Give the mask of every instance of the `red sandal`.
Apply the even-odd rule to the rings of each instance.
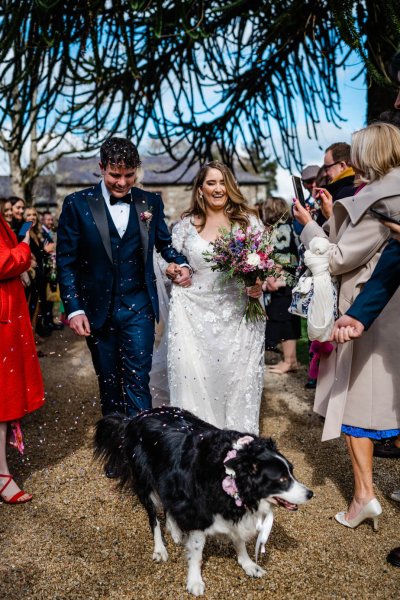
[[[0,478],[4,478],[8,480],[5,484],[0,491],[0,495],[5,503],[10,504],[21,504],[31,501],[33,496],[31,494],[27,494],[25,491],[21,490],[9,499],[7,500],[3,495],[4,491],[13,479],[13,475],[4,474],[0,474]],[[28,497],[22,500],[19,499],[26,494]]]

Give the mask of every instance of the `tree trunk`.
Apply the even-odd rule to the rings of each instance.
[[[377,120],[382,112],[389,109],[393,109],[394,102],[397,94],[393,88],[380,85],[375,80],[368,76],[367,86],[368,84],[367,93],[367,123],[371,123],[372,121]]]
[[[11,183],[12,195],[24,198],[23,172],[23,170],[20,164],[20,155],[18,151],[8,152],[9,159],[11,178]]]
[[[396,29],[391,19],[390,11],[386,10],[384,2],[376,2],[376,0],[366,0],[367,19],[365,31],[366,45],[369,60],[380,74],[386,73],[388,64],[400,43],[399,33]],[[380,83],[367,74],[367,124],[379,118],[380,113],[393,108],[396,92],[393,86],[388,80],[386,86],[383,81]]]

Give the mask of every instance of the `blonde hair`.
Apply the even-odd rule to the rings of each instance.
[[[359,174],[359,180],[366,183],[371,183],[383,177],[392,169],[400,165],[400,130],[395,126],[389,123],[377,122],[357,131],[352,134],[351,155],[351,163],[354,168]]]
[[[206,222],[206,209],[204,197],[200,193],[200,189],[203,184],[209,169],[216,169],[220,171],[223,177],[228,197],[224,210],[232,223],[238,223],[240,227],[247,227],[249,224],[249,214],[258,216],[258,211],[249,206],[241,192],[232,171],[224,164],[219,161],[211,161],[202,167],[195,178],[192,190],[191,204],[189,209],[182,214],[181,218],[188,216],[196,216],[199,220],[199,230],[202,231]]]
[[[39,219],[39,215],[37,209],[33,206],[29,206],[25,208],[24,215],[25,220],[26,220],[27,214],[30,213],[34,213],[36,217],[36,224],[32,226],[31,230],[30,231],[30,235],[35,239],[36,243],[39,243],[39,241],[42,241],[42,229],[41,224]]]

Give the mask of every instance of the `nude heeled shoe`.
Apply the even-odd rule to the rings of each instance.
[[[345,517],[346,511],[339,512],[335,516],[336,521],[342,525],[353,529],[357,527],[364,521],[368,519],[373,519],[373,528],[376,532],[378,528],[378,518],[382,513],[382,508],[379,502],[375,497],[370,502],[369,501],[355,518],[351,520],[347,520]]]

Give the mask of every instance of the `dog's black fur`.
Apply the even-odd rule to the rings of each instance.
[[[312,496],[311,492],[294,480],[290,463],[278,452],[273,441],[252,435],[255,440],[238,450],[235,457],[224,463],[225,458],[235,442],[245,434],[229,430],[221,430],[199,419],[190,413],[173,407],[163,407],[146,411],[131,419],[118,415],[105,417],[98,422],[95,435],[95,455],[109,468],[120,472],[120,486],[131,488],[137,495],[147,511],[152,531],[158,526],[155,497],[159,500],[166,514],[171,516],[181,531],[187,533],[197,530],[202,532],[212,527],[217,514],[233,526],[241,521],[246,514],[258,512],[261,500],[266,500],[276,504],[275,498],[286,494],[294,484],[306,490],[304,501]],[[222,481],[226,477],[225,466],[234,469],[237,488],[243,504],[237,507],[234,499],[223,490]],[[278,503],[291,504],[283,500]],[[291,509],[298,508],[292,503]]]

